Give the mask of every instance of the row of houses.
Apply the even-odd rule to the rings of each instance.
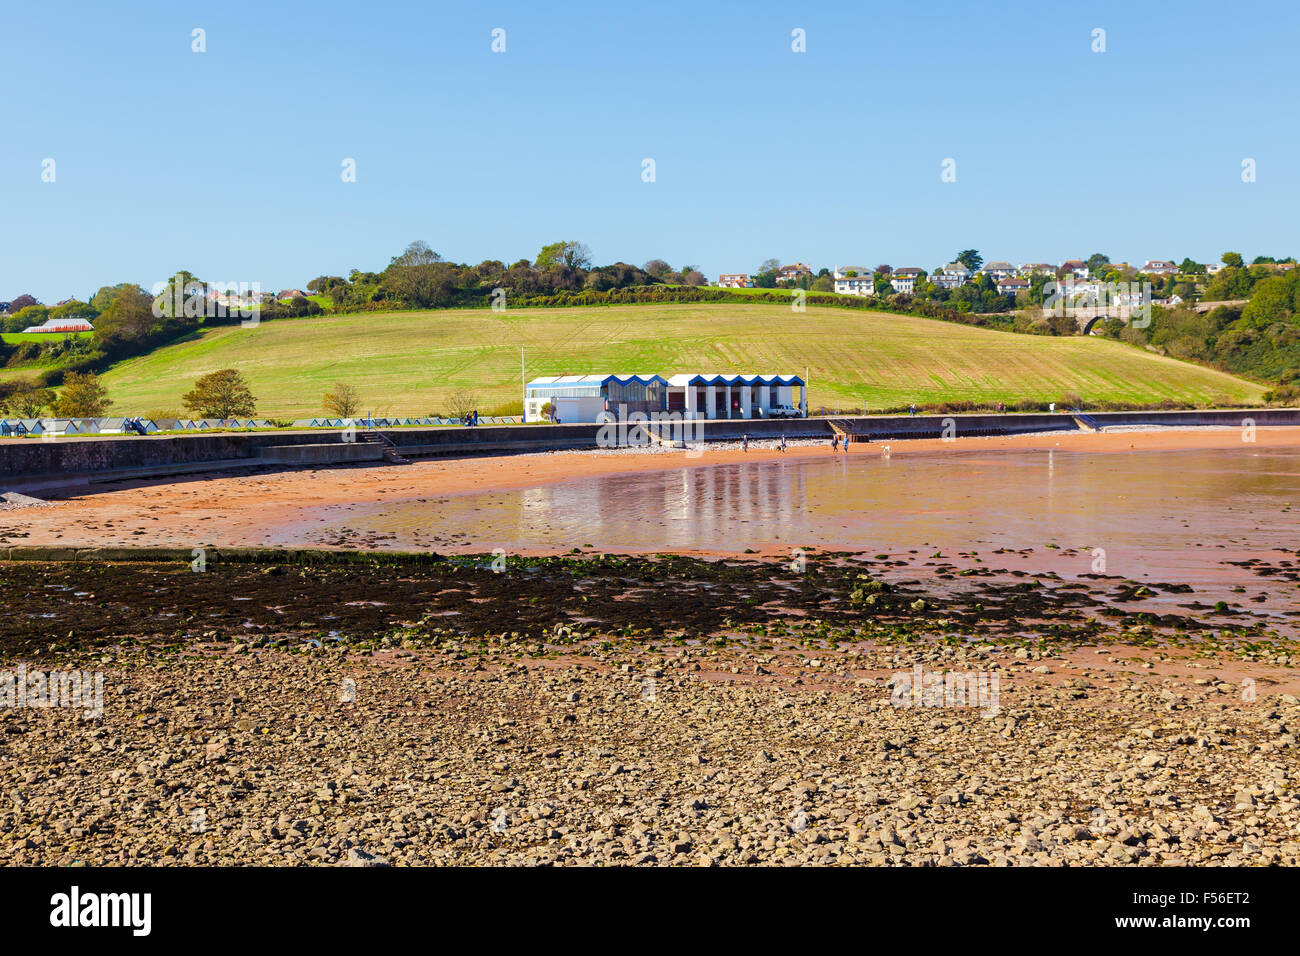
[[[1085,260],[1066,260],[1058,265],[1039,262],[1024,263],[1018,266],[1006,261],[993,261],[986,263],[978,270],[971,270],[961,262],[951,262],[927,276],[930,282],[940,288],[952,290],[986,275],[993,279],[1000,294],[1010,295],[1029,289],[1034,275],[1039,274],[1055,276],[1062,273],[1074,280],[1088,280],[1093,277]],[[836,266],[832,275],[835,293],[867,296],[875,294],[875,269]],[[1107,264],[1107,271],[1139,272],[1153,277],[1177,274],[1180,268],[1169,260],[1148,260],[1142,267],[1134,269],[1128,262]],[[926,273],[922,268],[904,267],[886,273],[893,293],[913,294],[917,283]],[[811,275],[811,269],[804,262],[780,267],[776,280],[778,284],[789,284]],[[746,274],[720,274],[717,285],[726,288],[754,288],[754,278]],[[1206,268],[1212,274],[1224,268],[1220,263]]]
[[[794,283],[803,278],[812,276],[812,270],[807,264],[800,262],[795,264],[781,266],[777,271],[776,280],[777,284],[782,285]],[[745,274],[721,274],[718,278],[718,285],[725,288],[752,288],[755,284],[752,276]]]
[[[1092,280],[1091,270],[1084,260],[1068,260],[1056,265],[1045,263],[1027,263],[1017,266],[1005,261],[986,262],[979,270],[972,270],[960,262],[951,262],[927,276],[932,285],[948,290],[956,289],[985,275],[993,280],[1000,295],[1012,295],[1030,289],[1034,275],[1061,276],[1076,283]],[[835,291],[841,294],[874,295],[874,270],[836,267],[833,274]],[[894,293],[913,294],[916,284],[925,274],[921,268],[907,267],[890,271],[888,278]],[[1153,276],[1172,275],[1179,271],[1177,265],[1166,260],[1150,260],[1136,271],[1127,263],[1108,264],[1108,270],[1134,271]]]

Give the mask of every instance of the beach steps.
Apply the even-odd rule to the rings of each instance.
[[[1078,413],[1071,416],[1081,431],[1090,432],[1101,432],[1105,429],[1096,419],[1089,415],[1082,413]]]
[[[410,464],[411,460],[400,454],[397,446],[388,436],[372,428],[359,436],[359,441],[368,445],[379,446],[383,460],[393,464]]]

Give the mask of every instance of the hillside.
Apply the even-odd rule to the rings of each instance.
[[[883,408],[911,402],[1053,400],[1073,390],[1089,401],[1157,402],[1167,399],[1202,403],[1259,401],[1264,388],[1235,377],[1096,338],[1018,335],[916,317],[812,307],[801,315],[774,305],[664,304],[586,308],[404,312],[274,320],[254,328],[220,327],[113,367],[103,377],[118,414],[180,408],[180,397],[201,374],[225,367],[240,368],[251,382],[260,415],[288,418],[321,414],[321,396],[336,380],[354,384],[376,414],[421,415],[444,410],[451,392],[468,389],[484,411],[520,399],[520,345],[527,348],[527,376],[602,372],[743,372],[810,373],[810,406]]]

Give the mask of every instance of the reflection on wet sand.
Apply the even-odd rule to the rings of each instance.
[[[542,548],[556,550],[588,545],[607,551],[702,550],[739,553],[750,547],[771,548],[793,540],[810,526],[808,484],[817,480],[804,465],[777,461],[682,469],[568,482],[523,489],[517,492],[462,496],[445,499],[435,519],[440,526],[466,530],[460,523],[472,514],[475,529],[470,536],[516,550]],[[414,532],[417,526],[430,527],[432,515],[426,511],[415,516],[401,505],[387,508],[360,522],[353,517],[348,525],[386,533]]]
[[[848,456],[716,465],[579,479],[513,491],[452,495],[435,503],[393,502],[362,506],[334,526],[383,537],[383,546],[556,552],[589,545],[599,551],[779,552],[797,547],[895,553],[916,549],[943,553],[1035,548],[1036,562],[1060,564],[1047,547],[1102,549],[1109,573],[1137,577],[1150,573],[1211,581],[1222,572],[1224,559],[1291,551],[1296,545],[1300,496],[1300,453],[1288,448],[1142,452],[1124,455],[1061,451],[960,452],[888,458],[871,446]]]

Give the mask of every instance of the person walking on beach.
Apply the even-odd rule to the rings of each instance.
[[[747,453],[748,449],[749,439],[747,433],[743,433],[742,436],[742,451]]]
[[[833,453],[838,452],[839,448],[839,433],[834,433],[832,440],[832,447]]]
[[[848,454],[851,437],[851,433],[845,433],[843,440],[843,451]]]
[[[784,453],[786,450],[786,437],[784,433],[780,436],[780,443],[779,448],[781,453]]]

